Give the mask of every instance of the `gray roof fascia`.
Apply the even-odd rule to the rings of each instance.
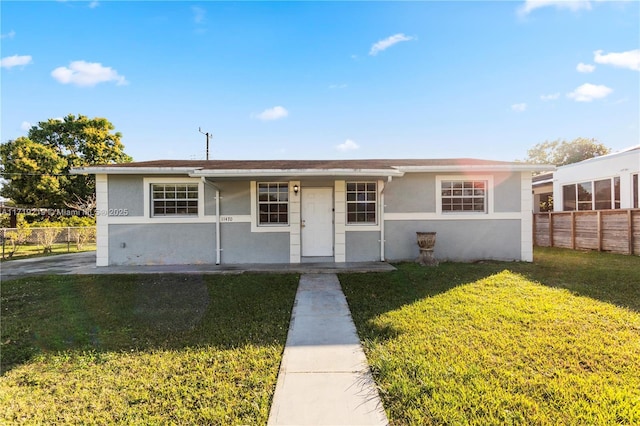
[[[197,170],[192,167],[112,167],[91,166],[87,167],[80,167],[71,169],[70,174],[97,174],[120,175],[156,175],[179,174],[191,175],[190,174]]]
[[[411,166],[393,166],[383,169],[350,169],[346,168],[334,169],[204,169],[200,167],[134,167],[96,166],[80,167],[71,169],[70,174],[146,175],[184,174],[193,177],[226,178],[291,176],[302,177],[322,177],[333,176],[337,177],[362,176],[400,177],[407,173],[432,172],[478,172],[553,171],[557,168],[552,165],[524,164],[487,164],[471,165],[467,164],[453,165]]]
[[[466,165],[462,164],[458,165],[420,166],[405,166],[397,167],[398,170],[407,173],[430,172],[467,172],[471,171],[476,172],[517,172],[528,171],[532,172],[545,171],[553,171],[557,169],[554,165],[524,164],[494,164]]]
[[[535,186],[540,186],[548,184],[553,183],[554,180],[553,177],[548,179],[532,182],[532,186],[537,187]]]
[[[189,176],[194,177],[224,178],[245,177],[277,177],[284,176],[307,177],[322,177],[333,176],[337,177],[360,176],[386,176],[401,177],[404,173],[394,168],[391,169],[234,169],[212,170],[202,169],[193,171]]]

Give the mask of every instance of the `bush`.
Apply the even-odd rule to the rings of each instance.
[[[4,236],[5,242],[8,241],[9,243],[10,250],[8,254],[9,259],[13,257],[17,253],[21,246],[26,243],[32,232],[25,222],[19,220],[17,225],[19,226],[14,230],[5,232]]]
[[[63,224],[64,226],[73,227],[70,237],[75,241],[78,250],[82,250],[85,244],[96,239],[95,218],[93,217],[87,217],[71,216],[69,217],[61,218],[59,222]]]
[[[38,231],[36,235],[37,239],[37,243],[43,248],[43,254],[52,253],[52,247],[59,235],[63,232],[63,228],[61,222],[50,222],[45,225],[48,227],[42,227],[44,224],[41,222],[33,225],[37,225]]]

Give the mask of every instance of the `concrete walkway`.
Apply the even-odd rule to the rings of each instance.
[[[387,425],[388,421],[374,383],[342,290],[336,274],[303,274],[297,292],[290,326],[269,418],[268,425]]]

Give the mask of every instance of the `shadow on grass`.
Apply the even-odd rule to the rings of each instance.
[[[392,326],[381,327],[369,321],[387,312],[396,310],[404,306],[429,297],[433,297],[446,292],[458,286],[467,284],[494,274],[505,269],[511,263],[497,262],[478,264],[444,262],[436,267],[425,267],[412,263],[402,263],[396,265],[397,271],[382,274],[378,273],[358,274],[340,274],[339,279],[348,301],[353,318],[362,339],[387,339],[395,337],[398,333]]]
[[[99,352],[162,349],[174,349],[203,346],[215,346],[223,349],[240,347],[246,345],[284,345],[299,276],[294,274],[282,275],[271,274],[211,275],[136,275],[52,276],[24,278],[2,284],[1,374],[41,354],[75,351],[92,351]]]
[[[592,251],[580,251],[556,248],[536,248],[534,252],[534,263],[518,263],[512,270],[525,276],[531,281],[535,281],[547,286],[567,289],[577,295],[588,297],[629,309],[636,312],[640,312],[640,256],[625,255]]]
[[[424,267],[411,263],[397,264],[398,270],[390,273],[380,274],[340,274],[340,280],[359,331],[364,339],[384,339],[397,335],[397,330],[377,327],[369,320],[427,297],[432,297],[458,286],[468,284],[506,270],[521,274],[528,279],[546,286],[566,289],[577,295],[588,297],[640,312],[640,257],[594,252],[584,252],[553,248],[535,248],[534,263],[485,261],[476,263],[465,263],[443,262],[437,267]]]

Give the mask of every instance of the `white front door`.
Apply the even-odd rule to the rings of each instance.
[[[333,188],[304,188],[301,192],[301,234],[302,256],[316,256],[320,257],[333,256]]]

